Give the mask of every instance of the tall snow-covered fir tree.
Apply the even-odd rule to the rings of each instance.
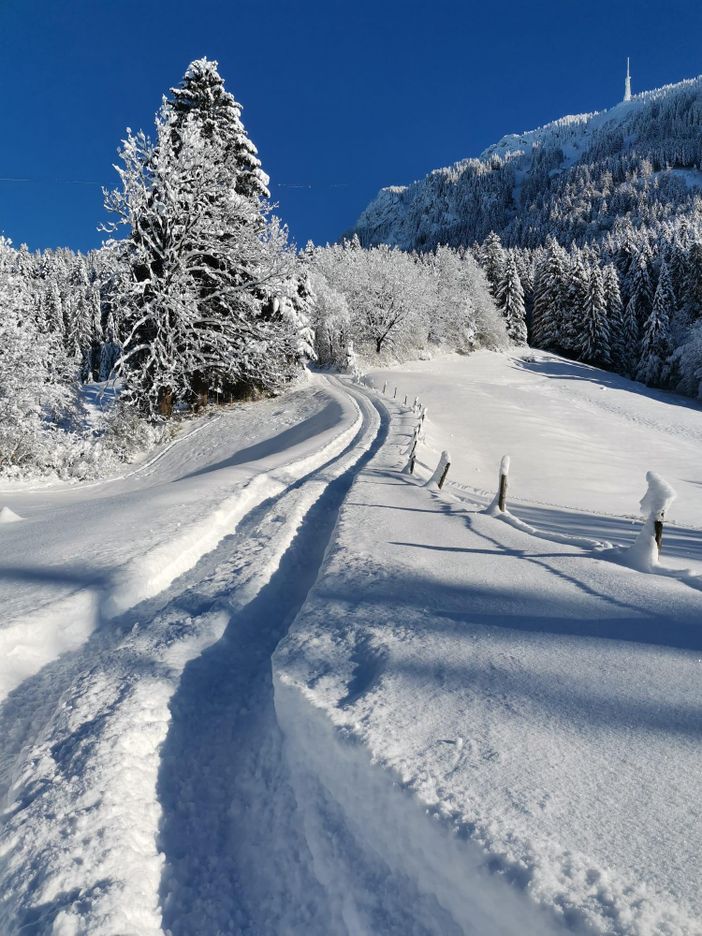
[[[165,102],[167,117],[173,136],[174,149],[178,152],[186,126],[195,125],[204,141],[215,144],[219,153],[233,174],[233,183],[238,194],[253,199],[267,199],[270,194],[268,187],[269,178],[262,170],[256,147],[247,135],[241,119],[242,105],[224,88],[224,82],[218,71],[218,62],[202,58],[191,63],[180,85],[171,89],[171,98]]]
[[[660,385],[664,379],[667,362],[671,352],[670,337],[670,318],[674,308],[674,297],[668,265],[663,262],[660,272],[651,310],[645,323],[641,345],[640,361],[636,373],[637,379],[650,385]]]
[[[610,361],[611,365],[620,371],[626,369],[627,357],[624,317],[620,288],[616,269],[613,264],[607,264],[603,271],[603,286],[606,311],[609,327]]]
[[[582,310],[581,326],[579,331],[578,354],[581,359],[590,363],[606,367],[611,363],[610,352],[610,334],[603,274],[598,266],[594,266],[590,272],[588,286]]]
[[[565,251],[556,242],[551,242],[536,271],[534,287],[534,298],[531,333],[532,344],[548,349],[556,349],[560,347],[563,324],[567,314],[568,302],[566,282],[566,266],[567,262]]]
[[[524,293],[515,258],[511,253],[504,263],[501,277],[497,284],[495,292],[495,300],[505,319],[508,336],[517,344],[525,344],[527,340],[527,330],[525,316]]]
[[[491,293],[494,297],[501,281],[503,276],[505,263],[505,253],[500,238],[495,232],[491,232],[486,239],[481,249],[481,261],[486,274]]]
[[[295,374],[303,357],[300,331],[305,329],[296,257],[287,246],[285,231],[268,217],[266,179],[240,122],[240,105],[225,91],[214,62],[200,60],[188,69],[180,93],[165,101],[156,121],[156,142],[152,145],[143,134],[130,134],[122,147],[121,189],[108,194],[106,205],[131,229],[129,262],[132,276],[122,288],[124,350],[118,365],[127,379],[127,392],[143,411],[168,417],[175,402],[196,403],[214,392],[219,398],[255,391],[275,391]],[[280,299],[296,295],[296,315],[286,314],[291,307]]]

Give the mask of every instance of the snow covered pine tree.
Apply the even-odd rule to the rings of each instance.
[[[515,258],[511,253],[504,265],[495,293],[495,299],[504,316],[508,335],[516,344],[527,344],[527,332],[525,316],[524,293]]]
[[[295,375],[308,350],[303,288],[295,254],[287,245],[286,233],[270,215],[266,177],[240,119],[241,107],[225,89],[215,62],[202,59],[191,63],[181,84],[164,103],[156,119],[156,142],[153,146],[143,133],[128,134],[121,151],[121,189],[106,194],[106,206],[131,228],[129,261],[131,272],[122,296],[124,349],[117,366],[126,379],[126,397],[148,414],[169,417],[175,403],[201,404],[213,392],[228,399],[257,391],[274,392]]]

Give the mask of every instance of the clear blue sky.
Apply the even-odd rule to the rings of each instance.
[[[115,151],[126,127],[150,129],[162,93],[178,82],[190,60],[204,55],[217,59],[228,87],[244,105],[244,120],[271,178],[274,198],[297,243],[332,241],[349,226],[381,186],[409,182],[434,168],[477,153],[506,132],[530,129],[563,114],[606,108],[622,95],[625,57],[631,55],[634,92],[702,73],[702,4],[697,0],[608,0],[525,2],[521,0],[345,0],[0,0],[0,177],[31,180],[23,182],[0,181],[0,231],[33,249],[64,245],[85,250],[101,242],[96,225],[105,218],[99,184],[114,184]]]

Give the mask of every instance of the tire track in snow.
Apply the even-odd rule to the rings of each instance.
[[[278,566],[253,599],[234,613],[220,640],[187,666],[171,705],[172,721],[162,753],[159,796],[164,813],[160,843],[167,859],[162,888],[165,931],[175,936],[221,933],[328,933],[324,891],[316,878],[287,772],[282,736],[274,710],[271,656],[301,607],[318,574],[342,503],[357,473],[385,441],[387,417],[371,435],[364,425],[365,454],[341,458],[320,478],[314,478],[300,489],[301,499],[293,500],[287,547],[271,561]],[[269,511],[250,534],[257,541],[267,538],[263,527],[279,519]],[[357,395],[366,411],[378,410],[364,394]],[[275,510],[286,509],[280,501]]]

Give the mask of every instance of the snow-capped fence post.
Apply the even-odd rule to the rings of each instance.
[[[436,469],[427,483],[428,487],[436,486],[439,490],[443,487],[451,462],[451,458],[449,452],[445,450],[441,452],[441,454]]]
[[[499,478],[499,484],[498,505],[501,512],[505,512],[506,502],[506,496],[508,484],[508,479],[510,464],[510,455],[504,455],[501,460]]]
[[[636,564],[639,566],[655,565],[662,548],[663,524],[665,514],[677,495],[673,488],[659,475],[651,470],[646,473],[647,490],[640,502],[641,513],[645,518],[644,525],[638,537],[628,552],[641,561]]]
[[[437,483],[439,488],[442,489],[447,476],[450,465],[450,457],[447,451],[443,451],[441,457],[444,463],[443,465],[443,469]],[[441,465],[441,459],[439,463]]]
[[[413,405],[412,409],[416,414],[419,404],[419,400],[417,396],[415,396]]]
[[[418,436],[415,434],[409,448],[409,458],[407,463],[403,469],[403,473],[413,475],[416,463],[416,451],[418,443]]]

